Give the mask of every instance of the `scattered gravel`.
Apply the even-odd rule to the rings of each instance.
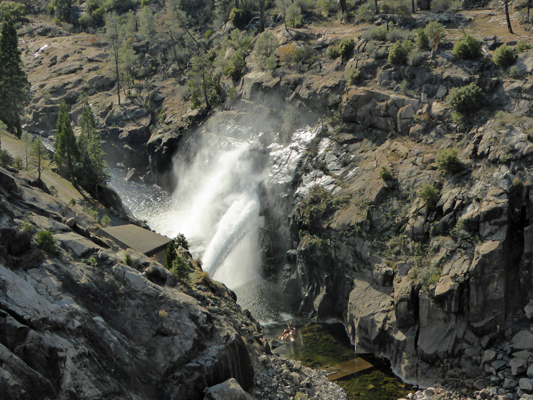
[[[326,371],[320,370],[316,370],[302,366],[300,362],[288,359],[283,356],[271,355],[262,355],[258,358],[261,365],[256,369],[256,375],[255,380],[256,388],[255,397],[259,400],[267,399],[286,400],[293,400],[300,392],[299,399],[346,400],[347,396],[343,389],[336,384],[328,380]]]

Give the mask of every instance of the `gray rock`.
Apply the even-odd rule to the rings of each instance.
[[[473,385],[472,385],[475,390],[481,390],[489,386],[490,382],[487,379],[481,378],[474,380]]]
[[[102,249],[102,248],[86,238],[77,234],[73,232],[66,233],[58,234],[54,235],[55,239],[59,241],[60,245],[66,250],[72,253],[75,258],[81,258],[86,256],[91,253],[96,253]]]
[[[529,366],[527,370],[527,376],[532,379],[533,379],[533,364],[529,365]]]
[[[512,390],[513,389],[518,385],[518,381],[514,379],[510,378],[506,378],[504,381],[503,387],[508,390]]]
[[[509,361],[509,365],[511,369],[513,375],[516,376],[521,374],[525,372],[527,367],[527,363],[526,360],[519,358],[514,358]]]
[[[527,330],[523,330],[519,332],[512,338],[512,344],[514,349],[517,350],[533,350],[533,334],[531,331]]]
[[[243,390],[237,381],[233,378],[232,378],[222,383],[209,388],[204,397],[204,400],[252,400],[255,398]]]
[[[529,393],[533,392],[533,382],[531,379],[527,378],[521,378],[519,381],[519,385],[520,389],[527,393]]]
[[[497,354],[494,350],[490,349],[487,349],[483,354],[482,359],[482,363],[489,363],[493,362],[496,358]]]

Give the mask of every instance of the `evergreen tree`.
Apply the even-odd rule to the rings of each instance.
[[[85,100],[82,110],[82,114],[80,123],[81,133],[79,137],[78,144],[81,154],[81,172],[80,176],[89,186],[94,187],[96,196],[98,199],[98,185],[106,185],[110,178],[107,172],[107,164],[105,160],[105,153],[102,149],[101,144],[101,137],[97,130],[95,119],[87,100]]]
[[[80,150],[75,137],[71,124],[70,117],[67,106],[63,99],[60,104],[57,125],[56,138],[54,146],[55,149],[54,160],[59,167],[66,166],[71,179],[73,178],[74,166],[80,156]]]
[[[20,114],[24,107],[26,96],[30,86],[24,71],[18,47],[18,39],[14,23],[11,17],[7,17],[3,23],[0,42],[0,121],[4,122],[7,127],[9,132],[15,134],[20,138],[22,133],[20,119]]]
[[[177,254],[174,242],[172,241],[168,243],[165,256],[165,267],[170,270],[171,269],[173,265],[173,261],[177,258]]]
[[[42,163],[44,159],[48,159],[48,155],[45,147],[44,146],[42,138],[38,135],[37,138],[32,142],[30,150],[30,158],[31,166],[37,170],[38,174],[38,180],[41,181],[41,173],[43,169]]]

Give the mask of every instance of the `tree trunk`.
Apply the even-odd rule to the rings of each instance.
[[[509,15],[508,2],[508,0],[505,0],[505,11],[507,23],[508,31],[510,34],[514,34],[514,32],[513,32]]]
[[[378,14],[379,13],[378,0],[375,0],[375,14]]]
[[[18,111],[19,110],[15,108],[13,112],[15,121],[16,129],[16,136],[20,139],[22,135],[22,131],[21,126],[20,119]]]
[[[119,59],[118,55],[115,55],[116,72],[117,86],[117,90],[118,102],[119,106],[121,104],[120,95],[120,85],[119,66]]]
[[[202,86],[204,94],[205,101],[206,105],[206,109],[208,110],[210,109],[210,105],[207,93],[207,85],[204,72],[202,72]]]
[[[260,26],[259,31],[260,33],[264,32],[265,26],[265,1],[267,0],[259,0],[260,12]]]
[[[347,9],[346,0],[340,0],[341,11],[344,15],[345,14],[347,13]]]
[[[415,0],[411,0],[412,6],[412,12],[413,14],[416,13]]]

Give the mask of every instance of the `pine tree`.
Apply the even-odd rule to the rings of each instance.
[[[98,199],[98,185],[104,185],[108,182],[110,178],[107,172],[107,164],[105,160],[105,153],[102,149],[101,144],[101,137],[97,130],[95,119],[87,100],[85,100],[82,110],[82,114],[80,123],[81,133],[79,137],[78,144],[81,154],[81,172],[80,176],[89,186],[94,187],[96,196]]]
[[[20,118],[20,114],[24,107],[26,100],[26,96],[30,86],[24,71],[18,47],[18,39],[14,23],[11,17],[7,17],[3,23],[0,41],[0,120],[5,123],[9,132],[16,134],[20,139],[22,132]]]
[[[80,156],[80,150],[75,137],[71,124],[70,117],[67,106],[63,99],[60,104],[57,125],[56,138],[54,146],[55,150],[54,159],[58,167],[65,166],[67,167],[70,178],[73,179],[74,167]]]
[[[42,163],[44,159],[48,159],[48,154],[46,149],[44,146],[42,138],[38,135],[37,138],[32,142],[30,150],[30,158],[31,166],[37,170],[38,174],[38,180],[41,181],[41,173],[43,169]]]

